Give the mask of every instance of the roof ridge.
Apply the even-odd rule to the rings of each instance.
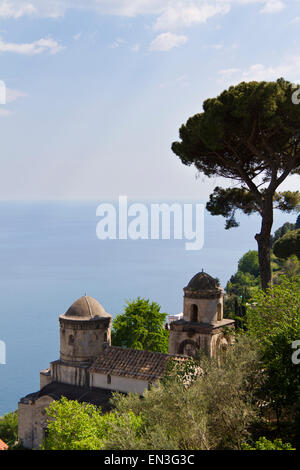
[[[126,348],[119,346],[112,346],[114,345],[107,347],[104,352],[114,349],[116,350],[129,351],[135,351],[138,353],[147,353],[156,355],[173,356],[177,356],[181,357],[182,355],[184,358],[184,355],[167,353],[163,353],[158,351],[151,351],[144,349],[143,350],[131,348]]]

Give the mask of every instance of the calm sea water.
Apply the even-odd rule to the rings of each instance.
[[[59,330],[58,315],[65,312],[72,303],[86,292],[100,301],[108,312],[114,315],[121,312],[126,300],[142,296],[158,302],[165,313],[176,314],[182,311],[182,290],[193,275],[202,269],[221,280],[223,287],[236,269],[238,260],[248,249],[257,249],[254,236],[259,226],[259,218],[242,216],[240,228],[224,231],[224,219],[205,214],[205,245],[201,251],[185,251],[183,240],[101,241],[96,237],[96,213],[97,203],[13,203],[1,202],[0,209],[0,340],[5,341],[7,350],[7,365],[0,365],[0,415],[16,409],[19,398],[39,388],[39,370],[48,367],[49,362],[59,357]],[[274,229],[286,221],[293,221],[293,217],[276,214]]]

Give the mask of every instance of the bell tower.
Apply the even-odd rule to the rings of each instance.
[[[196,357],[199,350],[203,351],[210,357],[216,357],[218,349],[222,348],[226,349],[233,339],[234,327],[234,319],[223,319],[223,289],[219,286],[218,281],[203,271],[195,275],[184,289],[183,312],[183,319],[170,323],[169,354],[182,354]],[[232,335],[228,333],[228,329],[232,329]]]
[[[87,363],[92,362],[94,358],[102,352],[106,345],[110,345],[111,339],[111,330],[112,316],[106,312],[102,305],[94,298],[85,295],[72,304],[65,314],[59,316],[60,327],[60,360],[66,363]]]

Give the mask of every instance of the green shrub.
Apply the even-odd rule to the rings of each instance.
[[[283,443],[281,439],[277,439],[272,442],[265,437],[260,437],[254,444],[254,446],[250,445],[246,443],[242,444],[242,450],[297,450],[289,443]]]
[[[135,300],[127,303],[123,314],[117,315],[113,322],[112,337],[112,345],[140,350],[146,350],[158,352],[168,353],[169,332],[165,327],[165,323],[167,314],[160,312],[160,307],[157,303],[141,298]]]
[[[278,423],[282,409],[292,411],[294,405],[297,401],[299,395],[300,383],[299,365],[293,363],[292,358],[293,351],[292,343],[300,339],[300,276],[290,279],[283,276],[280,285],[276,285],[264,291],[260,291],[253,296],[251,306],[247,310],[247,328],[250,335],[256,338],[260,346],[266,381],[264,387],[265,399],[270,403],[277,414]]]
[[[282,258],[286,259],[295,254],[300,259],[300,228],[289,232],[275,242],[273,248],[274,253],[278,258]]]
[[[7,445],[8,443],[9,448],[15,446],[18,438],[18,415],[17,411],[15,411],[10,413],[3,415],[5,416],[0,417],[0,437]]]
[[[176,377],[172,381],[172,374],[164,381],[145,392],[143,400],[136,394],[130,394],[126,397],[116,393],[113,400],[118,414],[121,416],[131,410],[136,416],[141,418],[143,423],[139,433],[128,433],[124,427],[119,426],[118,422],[112,423],[113,430],[105,445],[105,449],[112,450],[131,450],[135,449],[158,450],[190,450],[241,449],[241,444],[250,436],[249,427],[257,418],[257,408],[255,398],[256,391],[259,387],[261,374],[255,344],[245,336],[241,336],[237,340],[234,348],[221,355],[218,361],[201,358],[200,362],[202,373],[196,380],[186,381],[186,372],[190,373],[190,364],[187,371],[185,365],[179,375],[179,381]]]
[[[103,449],[106,439],[108,439],[113,429],[113,424],[118,423],[118,426],[126,432],[135,432],[137,435],[142,421],[130,411],[119,417],[114,413],[101,414],[101,409],[91,404],[68,400],[63,396],[61,400],[52,402],[47,410],[48,424],[46,438],[42,446],[42,450],[99,450]]]

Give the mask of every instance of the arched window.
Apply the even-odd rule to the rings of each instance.
[[[74,343],[74,336],[73,335],[69,335],[68,341],[69,345],[73,345]]]
[[[193,322],[197,322],[198,320],[198,309],[197,305],[193,304],[191,307],[191,321]]]

